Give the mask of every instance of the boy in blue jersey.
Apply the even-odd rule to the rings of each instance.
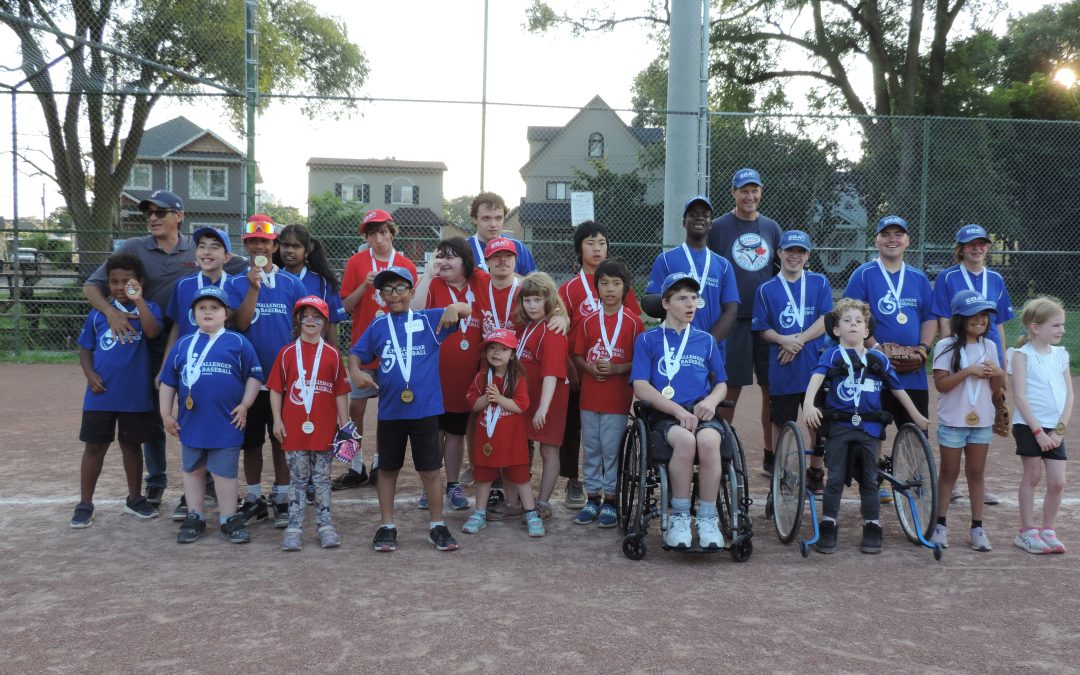
[[[792,229],[781,236],[779,247],[781,273],[760,285],[755,293],[752,326],[770,346],[769,363],[769,405],[773,439],[779,437],[780,427],[789,422],[797,423],[803,395],[824,345],[824,315],[832,310],[832,292],[826,276],[804,270],[812,248],[809,234]],[[815,494],[822,494],[824,487],[823,458],[815,455],[807,472],[808,488]]]
[[[241,334],[225,329],[228,312],[228,297],[222,289],[209,285],[197,291],[191,305],[199,331],[180,339],[166,358],[162,372],[159,399],[160,413],[167,432],[181,439],[184,488],[189,510],[177,534],[177,543],[190,543],[200,538],[206,531],[204,492],[207,471],[214,476],[219,497],[218,505],[221,537],[235,543],[246,543],[251,539],[243,516],[236,514],[238,489],[237,475],[240,449],[249,410],[255,400],[264,376],[253,346]],[[178,418],[172,414],[177,393],[180,399]]]
[[[150,378],[150,358],[146,340],[156,338],[161,330],[162,317],[160,307],[142,297],[144,269],[140,260],[132,254],[118,254],[109,258],[105,264],[112,306],[125,313],[134,332],[133,338],[122,342],[115,338],[106,317],[96,309],[90,310],[78,339],[80,364],[87,380],[79,440],[85,443],[80,472],[80,500],[69,523],[73,529],[91,526],[94,508],[93,496],[107,450],[115,438],[121,449],[128,490],[124,512],[145,519],[156,517],[159,512],[141,493],[142,455],[140,445],[149,438],[155,425],[153,413],[153,391]]]
[[[700,548],[707,550],[718,550],[724,547],[716,505],[722,472],[721,444],[722,426],[716,416],[716,410],[726,392],[724,361],[715,337],[693,326],[700,285],[696,278],[687,273],[675,272],[666,277],[660,287],[666,317],[663,324],[638,336],[635,342],[630,378],[636,397],[652,405],[653,410],[649,417],[651,436],[650,450],[653,460],[668,463],[672,494],[672,516],[664,539],[666,547],[687,550],[692,544],[690,507],[693,466],[699,464],[698,480],[697,533]]]
[[[272,259],[278,247],[276,226],[270,217],[263,214],[254,214],[247,222],[242,240],[252,264],[246,275],[231,277],[226,285],[231,306],[236,308],[232,325],[252,343],[261,364],[272,365],[280,348],[292,342],[292,309],[297,301],[308,294],[302,281],[273,264]],[[262,494],[263,445],[269,435],[274,471],[272,502],[275,528],[284,529],[288,524],[288,501],[289,471],[279,442],[273,434],[273,420],[268,390],[264,387],[257,397],[246,426],[243,443],[244,469],[247,488],[241,513],[248,524],[269,518],[268,505]]]
[[[440,551],[456,550],[458,545],[441,519],[443,496],[441,476],[442,457],[439,439],[438,418],[444,412],[439,370],[440,344],[458,328],[458,321],[471,315],[471,305],[463,302],[454,303],[444,309],[412,310],[410,306],[414,292],[414,280],[410,271],[402,267],[391,266],[376,275],[373,282],[386,303],[389,313],[376,317],[353,346],[348,357],[349,373],[356,387],[377,387],[379,391],[377,442],[379,453],[379,478],[376,484],[382,522],[373,539],[374,550],[384,552],[397,550],[397,530],[392,517],[397,479],[404,462],[406,443],[411,445],[414,465],[424,486],[430,513],[429,540]],[[380,358],[378,383],[360,366]]]
[[[814,548],[823,553],[835,553],[837,537],[837,517],[849,463],[849,456],[856,452],[861,458],[861,473],[856,476],[860,486],[861,510],[864,521],[861,549],[863,553],[881,553],[880,502],[878,496],[878,449],[884,436],[882,420],[882,391],[887,387],[906,410],[916,425],[925,430],[929,423],[901,388],[895,372],[884,354],[863,346],[869,335],[870,308],[865,302],[843,297],[834,307],[835,331],[839,344],[826,350],[821,356],[808,385],[803,401],[805,420],[812,429],[820,429],[823,422],[828,422],[825,455],[828,472],[822,507],[820,537]],[[813,404],[817,393],[827,378],[829,383],[824,414]]]

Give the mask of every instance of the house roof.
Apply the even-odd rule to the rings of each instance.
[[[307,167],[318,168],[361,168],[379,170],[405,170],[434,172],[435,171],[444,172],[448,170],[445,163],[438,161],[416,161],[389,159],[370,159],[310,157],[307,163]]]
[[[428,227],[441,228],[444,224],[443,220],[430,209],[425,207],[399,207],[392,213],[394,222],[400,227]]]
[[[141,140],[137,157],[142,159],[149,158],[163,159],[167,157],[174,158],[177,153],[195,141],[204,136],[209,135],[225,146],[241,159],[246,155],[213,131],[200,127],[183,116],[179,116],[156,126],[145,129]],[[196,153],[220,156],[222,153]]]
[[[519,218],[522,225],[564,225],[569,226],[571,222],[571,211],[569,202],[526,202],[520,205]]]

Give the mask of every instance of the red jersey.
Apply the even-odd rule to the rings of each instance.
[[[282,446],[282,450],[329,450],[337,431],[337,396],[350,393],[351,388],[347,378],[346,365],[339,352],[330,343],[325,343],[316,377],[315,388],[310,417],[306,413],[304,409],[296,360],[296,342],[290,342],[279,351],[267,378],[267,388],[283,394],[281,415],[286,434]],[[318,344],[301,341],[301,353],[305,370],[310,372],[314,365]],[[316,426],[312,434],[304,433],[301,426],[308,418]]]
[[[528,439],[550,445],[561,445],[564,433],[569,391],[566,363],[568,344],[566,336],[547,330],[546,321],[535,321],[522,328],[518,335],[519,341],[517,356],[526,374],[530,404],[525,414]],[[543,380],[547,376],[556,376],[556,387],[549,406],[544,427],[538,430],[533,427],[532,420],[540,404]]]
[[[415,280],[417,276],[415,265],[400,252],[394,251],[389,262],[377,261],[371,248],[359,252],[350,257],[346,264],[339,293],[344,298],[351,294],[365,282],[369,273],[381,271],[392,265],[407,268]],[[359,298],[352,311],[352,327],[350,344],[355,345],[361,335],[368,327],[377,314],[385,312],[385,304],[373,286]],[[363,364],[363,368],[374,369],[377,365],[377,360],[367,364]]]
[[[594,275],[579,272],[561,285],[559,289],[559,295],[569,314],[570,322],[569,336],[572,341],[577,328],[583,318],[600,309],[602,305],[594,284]],[[642,311],[631,287],[624,300],[624,306],[636,315],[640,315]],[[586,279],[584,284],[582,278]]]
[[[485,419],[490,406],[479,411],[476,415],[476,430],[471,461],[476,466],[499,468],[528,464],[529,460],[525,418],[523,414],[510,412],[498,407],[499,416],[492,436],[488,436]],[[484,368],[473,379],[467,394],[467,399],[471,407],[480,398],[485,396],[488,369]],[[523,411],[529,407],[529,395],[525,378],[518,378],[512,399]],[[494,376],[491,382],[502,390],[504,377]]]
[[[614,364],[632,364],[635,340],[644,330],[644,325],[640,318],[624,305],[620,310],[622,317],[622,325],[616,337],[615,330],[619,317],[619,312],[608,315],[602,310],[593,313],[584,318],[575,337],[573,353],[580,356],[588,363],[606,359]],[[633,394],[628,373],[608,376],[602,383],[587,373],[582,373],[581,388],[581,409],[599,413],[628,414]],[[614,353],[610,354],[601,334],[600,325],[601,319]]]
[[[480,345],[482,341],[480,313],[477,308],[481,291],[486,293],[489,276],[485,271],[475,268],[465,289],[453,289],[440,277],[434,278],[429,287],[425,305],[427,309],[444,308],[456,302],[465,302],[473,306],[473,313],[466,319],[460,321],[458,329],[443,342],[440,348],[440,372],[444,409],[448,412],[460,413],[472,411],[465,397],[468,388],[479,368],[480,360]],[[460,329],[463,322],[466,330]]]
[[[481,284],[476,291],[476,305],[474,309],[480,317],[482,334],[486,335],[497,328],[508,328],[516,330],[513,324],[514,307],[518,293],[520,281],[515,278],[513,284],[502,289],[496,288],[489,277],[487,281]]]

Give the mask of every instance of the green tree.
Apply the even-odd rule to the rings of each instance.
[[[296,207],[285,205],[272,201],[264,204],[260,207],[261,212],[271,217],[275,222],[281,226],[292,224],[308,225],[308,219]]]
[[[313,235],[326,241],[333,250],[354,245],[358,237],[359,225],[365,212],[365,206],[357,202],[343,200],[329,191],[319,195],[311,196],[308,203],[309,209],[308,226]]]
[[[474,195],[465,195],[449,200],[444,199],[443,216],[444,220],[466,231],[471,231],[473,228],[470,215],[470,210]]]

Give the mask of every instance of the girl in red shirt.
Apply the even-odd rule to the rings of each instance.
[[[464,533],[477,533],[487,525],[487,498],[493,482],[501,475],[515,487],[525,510],[525,520],[530,537],[542,537],[545,533],[543,522],[537,511],[532,492],[527,441],[525,434],[526,423],[523,413],[529,406],[529,396],[523,371],[515,356],[518,341],[513,331],[506,329],[496,329],[488,334],[481,345],[485,365],[472,381],[466,397],[477,416],[471,462],[476,486],[476,509],[463,526]]]

